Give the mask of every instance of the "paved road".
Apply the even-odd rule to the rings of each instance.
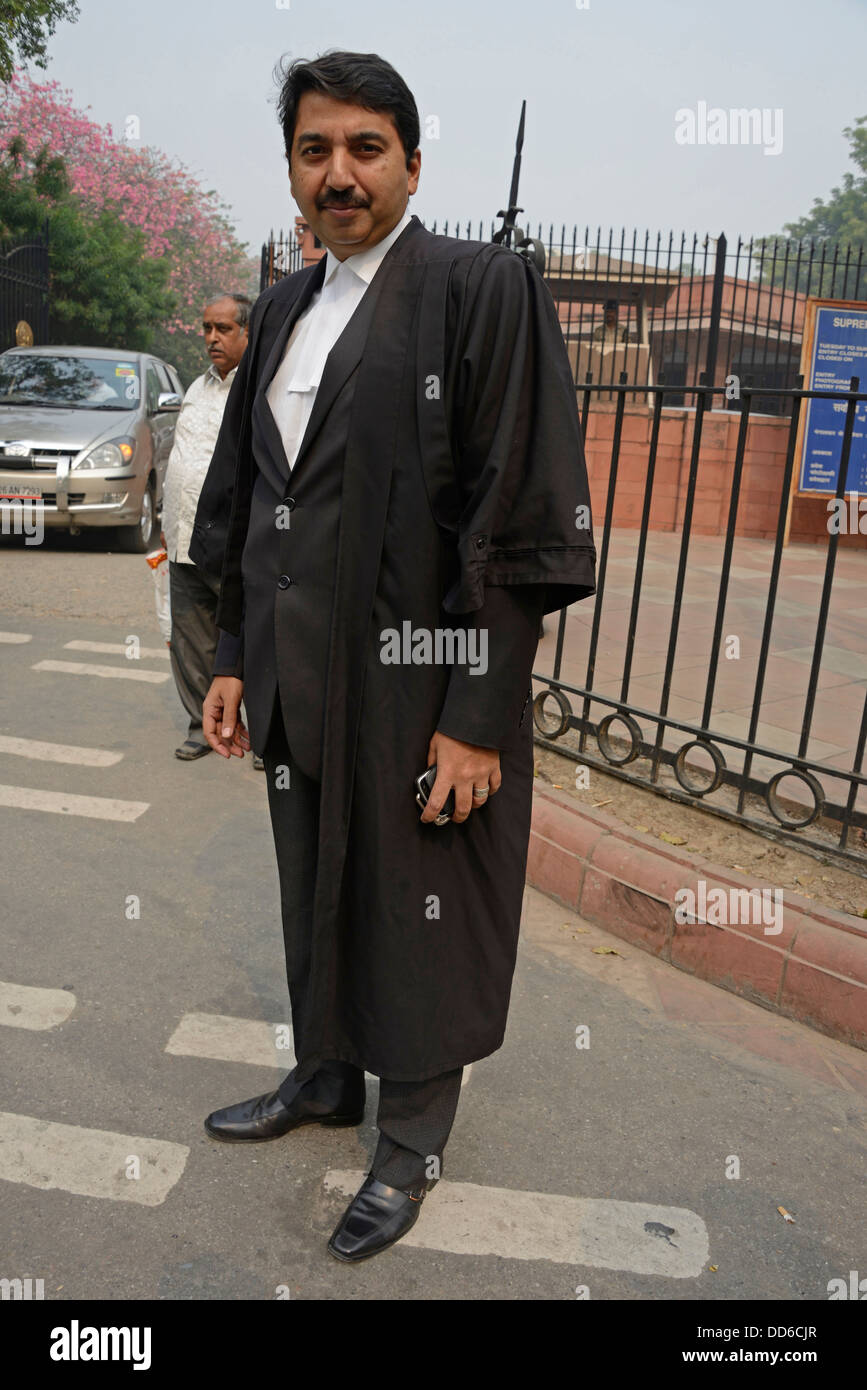
[[[283,1287],[296,1299],[416,1299],[645,1300],[827,1299],[828,1280],[867,1270],[863,1233],[864,1160],[867,1147],[867,1055],[771,1015],[626,947],[530,890],[505,1047],[470,1070],[440,1182],[409,1239],[384,1256],[353,1269],[331,1260],[324,1243],[373,1152],[376,1079],[370,1078],[366,1123],[356,1131],[305,1129],[272,1144],[240,1149],[210,1142],[200,1124],[209,1109],[270,1088],[292,1063],[274,861],[263,778],[249,761],[180,763],[171,754],[186,725],[151,611],[147,572],[137,557],[4,547],[2,552],[4,609],[0,617],[0,827],[4,856],[0,1031],[5,1062],[0,1083],[1,1277],[41,1277],[49,1299],[270,1299]],[[130,634],[143,645],[138,661],[124,655]]]

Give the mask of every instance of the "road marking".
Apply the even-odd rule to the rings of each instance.
[[[400,1245],[451,1253],[528,1260],[542,1259],[563,1264],[611,1269],[676,1278],[695,1278],[703,1271],[709,1255],[708,1231],[700,1217],[689,1209],[644,1203],[572,1197],[441,1180],[427,1197],[417,1224],[402,1238]],[[328,1170],[324,1180],[325,1190],[352,1198],[366,1177],[364,1171]]]
[[[285,1072],[295,1065],[294,1041],[291,1025],[202,1013],[188,1013],[183,1016],[165,1046],[166,1053],[212,1060],[280,1068]],[[464,1067],[462,1087],[467,1084],[472,1066]],[[364,1074],[371,1080],[378,1079],[369,1073]]]
[[[176,1055],[185,1055],[220,1061],[247,1063],[253,1065],[291,1069],[295,1061],[291,1027],[235,1017],[195,1013],[188,1013],[182,1017],[165,1047],[165,1052]],[[286,1045],[277,1048],[278,1035]],[[279,1036],[277,1031],[279,1025],[283,1030]]]
[[[32,758],[36,760],[95,767],[113,766],[123,758],[122,753],[94,748],[88,748],[0,735],[0,752]]]
[[[0,643],[24,643],[32,641],[32,635],[12,632],[0,632]]]
[[[127,645],[122,643],[106,643],[83,640],[73,640],[64,644],[64,649],[69,649],[96,653],[121,655],[126,657],[129,649]],[[137,658],[128,657],[129,660],[146,659],[159,659],[170,660],[169,648],[157,648],[141,647]]]
[[[0,1023],[7,1026],[32,1030],[45,1030],[53,1028],[64,1022],[75,1009],[76,1001],[74,994],[65,990],[27,986],[9,982],[0,981]]]
[[[170,673],[131,669],[87,663],[68,662],[55,660],[44,660],[33,665],[32,670],[48,671],[71,674],[99,676],[105,678],[116,678],[161,683],[170,679]]]
[[[0,806],[79,816],[87,818],[125,822],[135,821],[149,808],[150,803],[67,793],[4,784],[0,784]]]
[[[190,1150],[188,1146],[161,1140],[63,1124],[0,1111],[0,1179],[46,1190],[58,1189],[75,1194],[155,1206],[162,1204],[183,1173]],[[126,1177],[132,1156],[139,1159],[140,1178]]]

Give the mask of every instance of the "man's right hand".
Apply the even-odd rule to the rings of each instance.
[[[245,751],[251,751],[250,738],[239,712],[243,691],[243,681],[232,676],[218,676],[213,678],[212,683],[203,703],[203,733],[211,748],[225,758],[232,756],[243,757]]]

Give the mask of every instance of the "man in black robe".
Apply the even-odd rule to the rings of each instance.
[[[205,1127],[214,1138],[251,1142],[281,1136],[303,1124],[354,1125],[363,1118],[365,1070],[379,1076],[378,1143],[368,1175],[328,1243],[340,1260],[365,1259],[396,1242],[416,1221],[423,1197],[439,1178],[465,1066],[496,1051],[503,1041],[518,938],[531,813],[533,764],[530,678],[541,616],[594,592],[595,563],[586,472],[573,382],[554,303],[534,267],[503,246],[430,235],[407,209],[421,170],[417,106],[401,77],[377,55],[329,53],[311,63],[297,61],[285,73],[280,108],[292,195],[329,254],[261,294],[198,509],[190,555],[204,570],[221,575],[220,644],[202,725],[212,747],[226,758],[252,748],[264,757],[278,868],[296,1064],[278,1090],[211,1113]],[[416,804],[416,777],[435,763],[437,775],[424,812]],[[243,692],[250,732],[237,716]],[[455,810],[439,824],[449,794]]]

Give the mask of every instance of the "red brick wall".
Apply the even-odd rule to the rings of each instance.
[[[760,416],[751,421],[747,435],[736,528],[738,536],[762,539],[775,539],[789,430],[787,420]],[[704,417],[692,527],[696,534],[725,535],[739,425],[738,413],[711,412]],[[691,453],[694,411],[670,408],[662,411],[649,529],[665,531],[680,530],[684,511]],[[626,406],[623,420],[613,521],[614,525],[638,529],[641,518],[653,420],[647,408]],[[595,402],[589,411],[586,454],[595,526],[598,534],[605,513],[616,406]],[[818,544],[828,541],[827,498],[793,498],[789,541]],[[840,544],[865,547],[865,536],[840,534]]]

